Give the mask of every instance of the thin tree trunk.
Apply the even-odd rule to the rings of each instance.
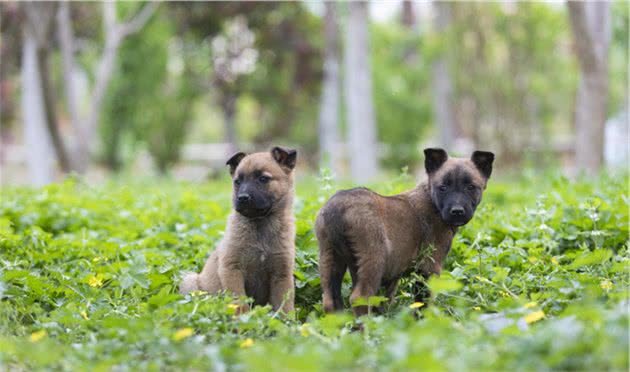
[[[575,158],[577,169],[585,171],[588,175],[594,175],[601,169],[603,162],[605,124],[607,115],[608,93],[608,51],[611,37],[610,12],[610,2],[576,2],[568,1],[569,15],[574,36],[581,74],[575,104],[575,129],[576,133],[575,148]]]
[[[444,52],[433,61],[433,104],[435,121],[439,129],[439,137],[441,146],[447,149],[451,149],[454,143],[457,134],[456,131],[457,126],[455,120],[453,92],[453,85]],[[436,14],[434,24],[436,32],[441,33],[446,32],[451,23],[450,8],[450,4],[440,1],[433,1],[433,8]]]
[[[34,36],[27,29],[25,33],[22,54],[22,86],[21,105],[24,124],[24,137],[26,148],[26,159],[31,182],[35,186],[41,186],[53,182],[54,178],[53,153],[46,128],[46,119],[44,99],[39,72],[37,53],[38,44]]]
[[[235,123],[236,105],[237,98],[235,94],[227,92],[222,100],[222,105],[224,117],[224,141],[227,145],[227,156],[233,155],[237,150],[237,144]]]
[[[351,175],[355,181],[364,182],[374,179],[378,172],[377,143],[377,133],[373,105],[368,22],[368,12],[367,3],[362,1],[348,3],[350,12],[348,19],[345,46],[345,88],[350,154]]]
[[[79,96],[77,92],[77,87],[74,76],[77,69],[74,54],[74,39],[72,27],[72,22],[70,14],[70,3],[64,1],[59,4],[59,9],[57,13],[57,32],[61,55],[62,64],[63,86],[66,99],[66,104],[74,134],[73,143],[70,148],[76,149],[77,144],[82,140],[78,136],[81,132],[81,115],[79,107]],[[73,170],[85,170],[85,166],[80,159],[77,158],[77,151],[70,151],[70,164]]]
[[[50,79],[50,75],[48,63],[49,51],[47,48],[41,47],[37,49],[38,70],[44,103],[44,108],[46,124],[59,165],[62,171],[66,173],[71,170],[69,161],[66,152],[65,145],[58,126],[55,105],[54,93]]]
[[[410,0],[403,0],[402,4],[402,8],[401,21],[403,25],[410,29],[415,29],[417,24],[416,17],[414,11],[413,2]]]
[[[335,174],[339,174],[341,158],[338,148],[339,136],[338,122],[339,116],[339,67],[339,26],[337,16],[337,4],[333,2],[325,2],[325,8],[324,25],[325,45],[323,73],[323,81],[319,123],[320,155],[320,164],[331,169]]]

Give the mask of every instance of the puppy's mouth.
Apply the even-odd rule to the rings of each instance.
[[[237,205],[235,209],[237,212],[245,217],[253,219],[266,217],[270,212],[271,208],[270,207],[264,208],[257,208],[249,206],[239,206]]]
[[[449,225],[456,227],[458,227],[466,225],[468,221],[457,221],[449,223]]]
[[[471,219],[461,218],[450,218],[452,217],[446,218],[442,217],[443,221],[448,225],[454,227],[460,227],[466,225],[470,220]]]

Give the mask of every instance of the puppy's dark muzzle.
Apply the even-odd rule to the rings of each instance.
[[[464,207],[458,206],[454,206],[446,210],[442,211],[442,216],[445,222],[450,225],[458,227],[467,224],[471,220],[472,216],[467,213]]]
[[[239,194],[235,199],[235,210],[242,215],[249,218],[253,218],[262,217],[268,214],[270,209],[268,206],[259,206],[251,196],[247,194]]]

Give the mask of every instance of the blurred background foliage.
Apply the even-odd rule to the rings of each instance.
[[[218,2],[214,3],[168,2],[155,7],[141,27],[123,36],[118,46],[101,108],[96,105],[96,141],[89,141],[89,170],[99,169],[110,172],[147,170],[140,160],[145,153],[160,174],[190,164],[218,169],[226,155],[238,149],[264,149],[273,143],[297,147],[302,152],[301,164],[315,171],[320,166],[322,101],[325,58],[323,3],[283,2]],[[383,169],[396,172],[406,165],[415,172],[419,165],[421,147],[441,144],[455,153],[465,153],[474,148],[493,149],[498,155],[498,167],[513,170],[522,166],[580,168],[580,160],[575,160],[576,102],[580,71],[567,5],[532,2],[399,2],[370,4],[369,43],[370,74],[378,150],[360,154],[350,153],[344,144],[351,140],[346,105],[349,90],[342,90],[339,99],[340,110],[336,113],[341,157],[340,176],[348,176],[349,158],[377,156]],[[5,148],[29,144],[23,129],[25,115],[19,111],[24,71],[24,35],[28,34],[26,5],[2,3],[2,142]],[[101,3],[70,3],[70,23],[73,34],[77,76],[83,76],[78,95],[89,97],[98,77],[109,34]],[[628,70],[628,3],[612,2],[610,12],[611,41],[608,53],[608,119],[625,114],[624,128],[627,134]],[[50,53],[56,125],[72,159],[72,144],[87,141],[73,125],[67,97],[62,93],[69,81],[63,74],[64,61],[56,27],[51,26],[50,39],[43,44]],[[446,106],[452,117],[449,141],[440,138],[443,124],[435,113],[444,97],[436,93],[437,62],[445,64],[450,84]],[[340,27],[337,34],[340,62],[347,51],[345,36],[350,6],[338,2],[334,16]],[[116,18],[121,25],[139,15],[150,3],[116,3]],[[5,153],[2,158],[8,172],[12,162],[28,162],[28,153],[16,160]],[[218,144],[210,148],[185,149],[190,144]],[[349,71],[339,65],[339,86]],[[439,7],[449,15],[436,24]],[[89,99],[79,99],[83,112]]]

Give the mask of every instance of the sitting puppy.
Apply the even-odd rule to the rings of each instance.
[[[412,190],[395,196],[383,196],[364,188],[339,191],[321,208],[316,221],[316,234],[320,249],[320,270],[324,310],[328,312],[342,309],[341,287],[345,271],[349,269],[353,284],[350,303],[354,303],[357,298],[368,298],[375,295],[381,286],[385,287],[387,297],[393,298],[400,276],[408,269],[420,253],[432,249],[430,257],[420,258],[420,274],[427,278],[432,274],[439,274],[457,228],[469,222],[481,199],[492,170],[494,156],[491,152],[475,151],[470,159],[450,159],[443,149],[425,149],[425,167],[428,174],[428,182],[420,184]],[[354,311],[357,316],[367,313],[367,306],[355,306]]]
[[[247,296],[253,298],[255,305],[271,304],[274,310],[280,309],[286,313],[294,309],[294,281],[293,277],[295,248],[294,238],[295,234],[294,220],[292,208],[294,196],[293,171],[296,164],[297,151],[274,147],[271,151],[247,155],[241,152],[237,153],[227,161],[233,181],[233,199],[234,211],[230,214],[224,238],[208,259],[201,273],[190,273],[185,276],[180,288],[182,295],[196,289],[214,293],[226,291],[238,296]],[[248,311],[248,306],[241,306],[240,311]]]

